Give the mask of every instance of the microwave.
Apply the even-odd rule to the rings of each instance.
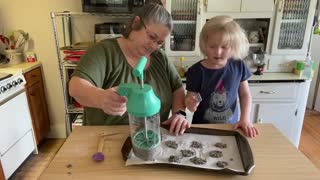
[[[145,5],[146,1],[147,0],[82,0],[82,8],[83,12],[96,13],[107,13],[114,14],[118,13],[129,14],[134,12],[138,10]]]

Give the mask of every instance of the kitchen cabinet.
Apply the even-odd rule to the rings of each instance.
[[[255,114],[256,118],[255,118],[253,123],[271,123],[276,127],[282,132],[284,136],[289,137],[291,137],[292,129],[293,124],[296,120],[295,112],[297,111],[297,107],[296,103],[272,103],[258,102],[252,104],[253,111]]]
[[[38,67],[26,73],[25,74],[26,83],[27,81],[26,87],[28,102],[32,120],[33,127],[36,139],[37,146],[43,139],[44,139],[49,132],[50,130],[50,124],[48,112],[46,99],[44,89],[43,81],[41,71],[41,67]]]
[[[252,95],[252,107],[250,119],[252,123],[271,123],[275,126],[297,147],[298,147],[305,112],[306,98],[303,94],[307,91],[309,87],[308,82],[286,82],[284,83],[249,83],[250,90]]]
[[[228,2],[227,2],[224,0],[216,0],[212,1],[208,0],[208,1],[206,0],[205,4],[206,6],[206,11],[209,12],[240,12],[241,8],[241,0],[228,0]]]
[[[277,4],[276,10],[276,14],[274,28],[274,34],[271,53],[274,55],[280,54],[283,55],[307,55],[309,42],[312,29],[313,20],[315,12],[316,4],[316,0],[301,0],[297,1],[287,0],[279,0]]]
[[[270,52],[270,41],[271,43],[272,20],[271,16],[265,16],[267,17],[255,18],[240,18],[234,17],[234,19],[244,30],[247,33],[249,42],[249,48],[250,46],[249,53],[254,53],[259,54],[264,53],[269,54]],[[255,39],[250,38],[255,32],[257,35],[257,41],[252,41]]]
[[[242,0],[241,3],[241,12],[269,12],[274,10],[274,0]]]
[[[274,0],[227,0],[229,1],[221,0],[205,0],[204,4],[207,12],[219,13],[220,12],[230,12],[234,13],[245,12],[266,12],[273,11],[274,4]]]
[[[173,20],[173,29],[170,35],[166,38],[165,49],[167,56],[200,56],[199,37],[202,26],[202,9],[201,0],[172,0],[167,3],[166,9],[171,13]]]

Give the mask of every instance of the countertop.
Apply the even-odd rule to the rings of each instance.
[[[280,82],[289,81],[296,82],[294,81],[301,82],[306,80],[306,78],[305,77],[301,77],[292,73],[269,73],[267,72],[262,75],[253,75],[248,79],[249,83],[264,81],[267,82]],[[0,68],[0,72],[13,73],[11,74],[20,73],[24,73],[29,71],[37,67],[41,66],[41,63],[39,62],[25,62],[20,64],[1,67]],[[184,78],[181,79],[185,82],[186,79]]]
[[[255,124],[260,131],[260,135],[255,138],[248,138],[254,157],[255,167],[248,176],[236,175],[225,175],[198,169],[188,169],[165,166],[149,165],[126,166],[122,158],[121,149],[124,142],[129,134],[129,126],[82,126],[75,128],[47,168],[42,174],[40,178],[44,180],[71,179],[105,179],[120,180],[127,179],[151,180],[173,179],[178,180],[211,179],[261,180],[277,179],[286,180],[299,179],[320,180],[320,171],[297,149],[271,124]],[[94,154],[97,147],[98,134],[102,132],[111,133],[122,133],[118,135],[107,137],[104,147],[105,161],[98,163],[93,161],[91,156]],[[193,127],[201,127],[232,130],[232,125],[228,124],[206,124],[204,125],[193,125]]]
[[[261,81],[294,81],[304,81],[308,79],[305,77],[301,77],[295,74],[291,73],[265,73],[262,75],[252,75],[249,79],[249,84],[250,82]]]
[[[32,70],[32,69],[36,69],[34,68],[41,66],[41,63],[39,62],[25,62],[23,63],[22,63],[14,65],[4,66],[0,67],[0,72],[10,73],[12,74],[21,73],[25,73]]]
[[[284,72],[270,73],[272,72],[266,72],[262,75],[256,75],[252,74],[250,78],[248,80],[249,83],[262,82],[303,82],[308,79],[305,77],[301,77],[292,73]],[[185,82],[186,80],[186,78],[182,78],[182,81]]]

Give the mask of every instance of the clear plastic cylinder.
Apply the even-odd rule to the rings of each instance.
[[[155,156],[159,153],[159,146],[161,141],[160,126],[160,117],[158,112],[154,115],[146,117],[137,117],[129,113],[129,120],[130,128],[131,140],[134,154],[138,157],[144,160],[153,160]]]

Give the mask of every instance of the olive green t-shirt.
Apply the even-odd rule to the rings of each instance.
[[[103,89],[107,89],[115,86],[119,86],[120,83],[128,83],[130,82],[139,83],[139,79],[132,74],[133,69],[127,61],[116,39],[109,39],[102,41],[91,48],[82,57],[73,75],[87,80],[95,86]],[[162,121],[167,120],[169,114],[172,106],[173,92],[182,86],[181,80],[174,66],[167,58],[162,50],[157,50],[150,55],[150,64],[144,73],[144,83],[151,85],[155,93],[161,101],[160,117]],[[128,124],[128,117],[127,113],[121,116],[114,116],[106,114],[103,110],[89,107],[84,107],[84,118],[83,125],[121,125]]]

